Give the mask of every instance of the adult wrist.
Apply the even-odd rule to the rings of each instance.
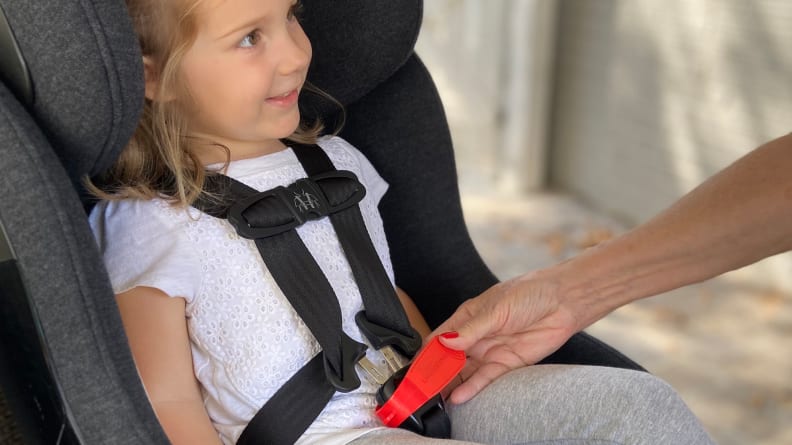
[[[569,321],[568,331],[571,335],[584,329],[589,325],[585,292],[585,286],[580,285],[573,268],[565,262],[545,269],[538,270],[522,278],[531,282],[534,292],[529,293],[543,303],[549,312],[565,314],[563,319]]]
[[[617,308],[629,302],[631,297],[631,282],[627,274],[621,273],[620,269],[611,268],[612,262],[608,255],[599,255],[597,251],[604,246],[600,245],[592,248],[580,255],[541,272],[543,279],[555,283],[559,310],[568,312],[574,321],[576,331],[581,331]]]

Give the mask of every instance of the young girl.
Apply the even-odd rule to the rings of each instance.
[[[311,57],[311,46],[295,15],[299,5],[293,0],[126,0],[144,53],[146,106],[135,136],[95,193],[102,199],[89,218],[107,265],[133,355],[151,403],[169,439],[175,444],[233,444],[260,407],[298,370],[319,351],[319,345],[273,281],[253,242],[239,237],[227,221],[205,215],[190,206],[201,192],[205,170],[220,171],[260,191],[288,185],[306,175],[294,154],[282,141],[317,142],[338,168],[353,171],[368,190],[360,204],[366,227],[392,281],[392,268],[377,205],[388,186],[361,153],[338,137],[316,137],[320,129],[302,124],[297,104]],[[530,366],[505,375],[470,402],[450,409],[454,439],[491,443],[587,443],[707,443],[707,435],[673,391],[650,374],[594,367]],[[361,387],[349,393],[337,393],[301,438],[299,443],[441,443],[400,429],[384,429],[374,414],[376,384],[363,375]],[[309,222],[296,229],[337,294],[343,315],[343,330],[355,340],[364,342],[353,316],[362,309],[361,296],[329,220]],[[430,331],[409,297],[397,291],[412,324],[425,336]],[[378,352],[369,349],[374,362],[383,363]]]

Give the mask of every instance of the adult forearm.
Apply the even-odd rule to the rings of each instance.
[[[474,359],[466,371],[465,380],[450,396],[453,403],[464,403],[492,381],[510,370],[537,362],[560,347],[573,335],[615,309],[629,302],[702,280],[751,263],[767,256],[792,249],[792,134],[761,147],[710,179],[653,219],[623,235],[588,250],[567,262],[497,284],[479,296],[464,303],[451,318],[436,329],[436,333],[456,331],[459,336],[441,339],[448,347],[464,350]]]
[[[708,180],[650,221],[623,235],[589,250],[574,259],[543,273],[558,283],[564,303],[574,309],[582,329],[616,308],[631,301],[697,282],[746,265],[768,256],[792,249],[792,135],[788,135],[763,145]]]

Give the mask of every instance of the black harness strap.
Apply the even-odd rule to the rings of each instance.
[[[227,218],[241,236],[254,240],[264,261],[281,290],[321,345],[322,351],[286,382],[255,415],[238,440],[238,445],[250,445],[264,443],[283,444],[295,442],[324,408],[336,390],[347,392],[355,389],[361,384],[353,366],[364,356],[366,346],[354,341],[343,332],[338,301],[324,274],[294,229],[307,221],[329,216],[360,289],[366,311],[356,317],[358,325],[375,348],[392,345],[408,356],[413,356],[421,344],[421,337],[411,326],[369,237],[358,203],[366,191],[351,172],[337,171],[324,151],[317,146],[292,146],[309,177],[289,185],[261,193],[225,175],[208,175],[205,184],[205,192],[193,206],[208,214],[220,218]]]
[[[359,206],[351,206],[339,212],[331,213],[329,217],[351,268],[362,297],[365,309],[365,319],[358,318],[358,325],[376,350],[387,345],[394,346],[407,356],[412,357],[421,346],[422,338],[411,326],[401,303],[370,238]],[[309,177],[320,175],[325,172],[334,171],[335,167],[325,152],[317,146],[295,145],[293,150]],[[332,201],[339,198],[334,196],[338,189],[326,189],[328,199]],[[389,327],[392,331],[389,336],[385,332]]]
[[[281,187],[265,192],[260,192],[238,181],[224,175],[212,175],[205,181],[205,189],[213,194],[231,199],[232,205],[206,205],[204,200],[197,201],[194,206],[215,217],[226,218],[233,224],[241,236],[254,240],[259,252],[273,277],[294,309],[307,325],[322,348],[329,381],[338,391],[349,392],[359,387],[360,381],[353,367],[365,353],[366,346],[351,339],[342,329],[341,311],[335,294],[321,269],[293,227],[309,219],[316,219],[318,215],[310,214],[294,216],[292,196],[308,196],[321,199],[316,193],[317,185],[302,179],[288,188]],[[313,202],[315,207],[328,209],[327,202]],[[278,229],[279,233],[269,233]]]
[[[321,412],[336,392],[336,388],[330,384],[326,376],[323,357],[321,351],[288,380],[266,403],[254,416],[243,431],[236,443],[238,445],[279,445],[294,444]]]

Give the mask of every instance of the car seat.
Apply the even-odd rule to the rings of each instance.
[[[103,263],[88,227],[80,177],[99,174],[112,163],[133,132],[144,99],[140,51],[122,0],[0,0],[0,285],[0,444],[168,444],[150,406],[133,363]],[[390,246],[397,283],[410,294],[432,327],[438,325],[461,303],[498,282],[473,247],[462,217],[451,141],[443,109],[430,77],[413,48],[421,24],[421,0],[350,0],[343,2],[305,0],[304,28],[313,42],[314,54],[309,80],[346,106],[342,136],[366,154],[391,187],[380,206]],[[546,362],[581,363],[642,369],[617,351],[587,334],[577,334]],[[306,97],[303,113],[321,116],[331,126],[343,119],[333,105]]]

